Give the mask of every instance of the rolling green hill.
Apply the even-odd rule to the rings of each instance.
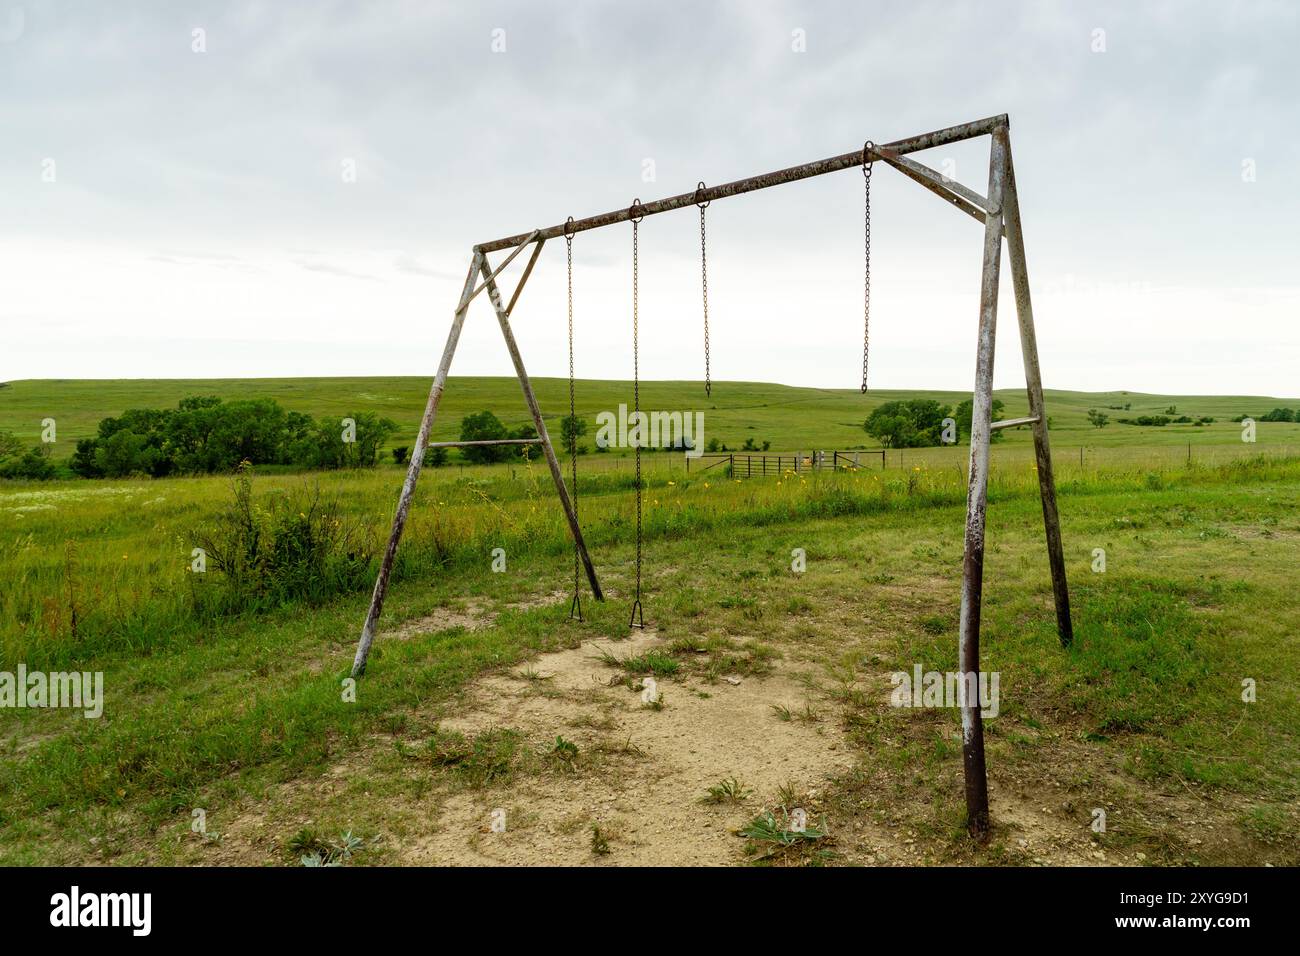
[[[68,457],[79,438],[94,435],[97,421],[132,407],[173,407],[184,396],[214,394],[227,399],[271,397],[290,409],[325,417],[370,410],[395,420],[401,428],[390,445],[412,444],[430,384],[425,377],[356,377],[350,378],[66,380],[26,380],[0,384],[0,429],[10,429],[25,441],[39,441],[42,418],[51,417],[58,423],[56,457]],[[863,397],[856,390],[803,388],[752,382],[716,382],[710,399],[697,381],[660,381],[641,384],[642,409],[705,412],[705,434],[735,448],[750,437],[777,450],[876,447],[861,426],[871,409],[886,401],[922,397],[954,405],[969,394],[954,391],[880,390]],[[1257,396],[1194,396],[1115,392],[1047,391],[1047,403],[1055,441],[1065,446],[1212,445],[1240,444],[1240,427],[1229,420],[1241,414],[1259,416],[1278,406],[1300,409],[1300,400]],[[448,384],[435,428],[435,441],[456,439],[462,416],[488,408],[513,427],[529,421],[517,381],[512,377],[453,377]],[[578,412],[593,422],[597,413],[631,403],[631,382],[581,379],[577,386]],[[539,378],[533,381],[547,421],[555,423],[568,411],[567,379]],[[1181,415],[1214,417],[1214,424],[1200,427],[1189,424],[1145,427],[1118,424],[1116,418],[1161,413],[1173,405]],[[1300,447],[1300,423],[1259,423],[1259,444]],[[1009,417],[1026,414],[1027,404],[1021,389],[998,390]],[[1108,411],[1111,425],[1099,431],[1088,424],[1086,413],[1091,407]],[[1007,444],[1028,443],[1028,431],[1008,432]]]

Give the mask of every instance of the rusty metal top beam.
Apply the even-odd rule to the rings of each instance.
[[[641,204],[637,212],[648,216],[712,200],[736,195],[859,166],[862,161],[862,148],[841,155],[701,190]],[[898,154],[905,154],[989,134],[996,128],[1009,125],[1008,115],[1003,114],[881,145]],[[529,241],[537,241],[565,236],[565,223],[530,233],[524,233],[476,245],[473,249],[479,253],[489,253],[520,246]],[[570,228],[572,234],[627,221],[632,217],[632,208],[628,207],[575,221]]]

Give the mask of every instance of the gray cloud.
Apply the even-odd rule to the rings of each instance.
[[[1046,288],[1065,289],[1067,275],[1107,287],[1293,288],[1300,193],[1289,184],[1300,155],[1294,120],[1300,77],[1293,64],[1300,14],[1286,3],[727,3],[370,3],[23,3],[21,35],[0,44],[5,134],[0,173],[8,189],[0,239],[44,249],[75,241],[95,255],[258,264],[272,260],[342,277],[426,283],[425,299],[454,300],[471,243],[694,188],[698,179],[715,183],[998,112],[1009,112],[1034,278]],[[713,206],[722,335],[729,287],[813,283],[808,264],[820,258],[842,287],[844,334],[849,339],[861,186],[852,172]],[[908,314],[941,309],[937,300],[908,299],[945,288],[967,295],[978,230],[895,178],[880,184],[876,222],[881,294]],[[662,304],[663,321],[693,342],[693,224],[689,212],[646,225],[648,266],[672,286]],[[587,309],[624,319],[628,235],[608,230],[577,242]],[[780,312],[751,321],[778,358],[735,376],[815,382],[819,368],[780,360]],[[552,329],[563,250],[551,249],[532,303]],[[983,191],[987,146],[971,144],[948,151],[962,180]],[[959,385],[970,375],[966,360],[938,365],[921,385]],[[541,336],[532,343],[536,375],[561,370],[561,352]],[[471,336],[460,371],[507,369]],[[390,356],[356,372],[415,371],[410,349],[394,344]],[[1046,363],[1075,387],[1106,386],[1066,360]],[[417,320],[385,312],[366,325],[396,336]],[[1145,314],[1168,337],[1189,332],[1189,319]],[[23,364],[55,375],[59,362],[27,354]],[[40,180],[45,159],[57,163],[57,184]],[[1190,328],[1208,339],[1223,332],[1207,320]],[[205,30],[206,53],[192,52],[193,30]],[[806,53],[790,49],[795,29],[807,35]],[[378,249],[385,264],[350,264]],[[1092,51],[1096,29],[1105,30],[1106,52]],[[1256,164],[1257,182],[1241,181],[1246,161]],[[653,160],[657,181],[642,181],[645,160]],[[101,374],[122,374],[109,351]],[[497,29],[504,30],[505,53],[491,50]],[[969,302],[957,333],[966,348]],[[258,359],[274,367],[276,348],[270,345]],[[1277,334],[1268,323],[1248,334]]]

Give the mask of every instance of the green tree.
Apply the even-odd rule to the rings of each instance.
[[[399,428],[395,422],[374,412],[354,412],[349,416],[356,422],[355,441],[350,443],[349,456],[349,464],[354,467],[373,467],[377,464],[382,447]]]
[[[973,418],[973,399],[965,399],[957,405],[953,417],[957,424],[959,442],[963,436],[969,440]],[[1005,404],[1001,399],[993,398],[991,404],[991,420],[1000,420],[1005,410]],[[1002,441],[1005,437],[1002,429],[991,433],[991,442]]]
[[[294,442],[291,455],[292,462],[302,467],[325,469],[335,469],[347,467],[372,467],[376,465],[382,445],[397,429],[396,423],[373,412],[354,412],[347,416],[355,423],[350,435],[353,440],[345,441],[345,433],[349,432],[343,424],[343,418],[328,418],[315,421],[300,439]]]
[[[96,440],[92,438],[83,438],[78,441],[74,452],[69,463],[72,471],[80,477],[89,478],[96,478],[103,477],[103,473],[96,462]]]
[[[1093,426],[1099,429],[1106,427],[1109,421],[1109,416],[1103,412],[1093,409],[1089,409],[1087,413],[1088,419]]]
[[[22,442],[12,431],[0,430],[0,464],[4,463],[10,459],[20,454],[22,450]]]
[[[939,444],[943,426],[943,419],[949,415],[950,407],[928,399],[911,399],[913,400],[887,402],[875,408],[864,424],[864,429],[888,448],[919,447]]]
[[[118,429],[106,438],[99,440],[95,454],[95,465],[102,474],[111,478],[119,478],[139,474],[149,475],[158,469],[159,448],[150,445],[149,436],[140,434],[130,429]]]
[[[486,410],[466,417],[461,421],[460,441],[487,441],[500,440],[509,437],[507,427],[490,411]],[[505,446],[488,446],[484,447],[471,447],[462,449],[463,456],[471,462],[483,464],[496,462],[504,460],[508,453]]]
[[[580,445],[578,440],[588,432],[588,423],[578,415],[564,417],[561,422],[561,437],[565,451],[572,449],[578,454],[584,454],[587,450],[585,445]]]

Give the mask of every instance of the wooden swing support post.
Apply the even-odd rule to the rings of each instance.
[[[538,436],[525,442],[541,446],[594,597],[604,599],[546,425],[508,320],[547,240],[673,210],[881,161],[984,225],[983,266],[977,340],[959,636],[960,687],[979,688],[979,640],[991,433],[1001,428],[1030,424],[1032,428],[1059,638],[1064,647],[1072,641],[1069,601],[1017,191],[1010,146],[1008,117],[1004,114],[876,146],[872,145],[833,157],[671,197],[473,246],[469,270],[424,412],[354,660],[353,677],[363,675],[382,609],[398,545],[407,519],[431,431],[470,303],[480,292],[487,291]],[[997,422],[991,420],[993,371],[999,277],[1004,240],[1007,248],[1019,325],[1029,408],[1027,417]],[[989,819],[981,708],[978,692],[962,698],[963,760],[969,832],[981,840],[988,833]],[[908,154],[985,135],[991,136],[987,197],[909,158]],[[529,244],[533,250],[508,304],[503,305],[496,279]],[[487,255],[509,249],[511,254],[493,270]],[[509,442],[436,442],[441,447],[475,444],[526,443],[513,439]]]

